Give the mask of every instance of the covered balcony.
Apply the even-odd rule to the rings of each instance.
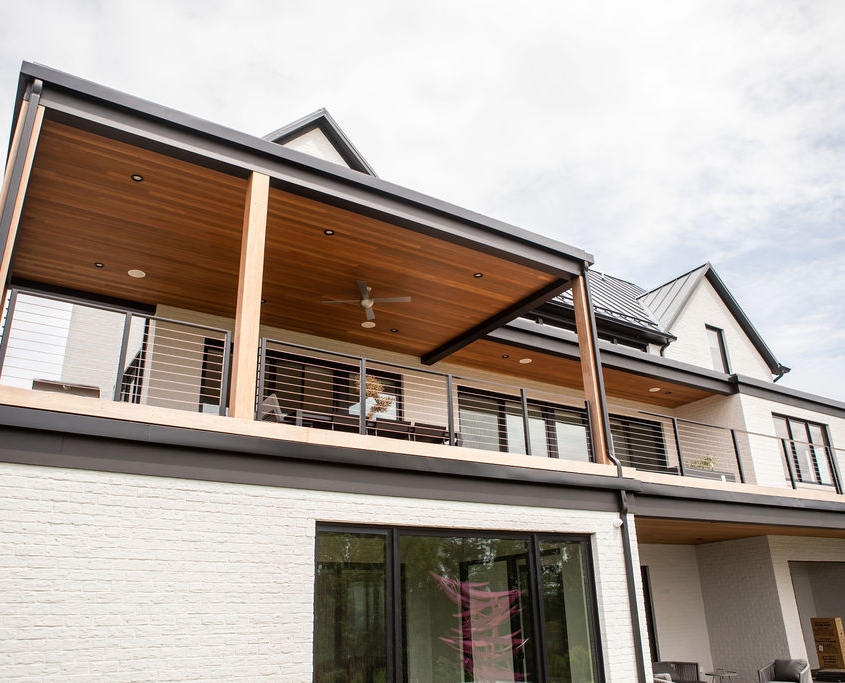
[[[689,419],[687,407],[731,393],[724,382],[657,365],[641,351],[600,353],[586,273],[591,255],[390,184],[367,173],[326,162],[37,66],[24,64],[12,145],[3,186],[0,244],[4,245],[1,278],[5,285],[3,335],[0,344],[0,388],[57,393],[232,419],[278,422],[295,429],[352,434],[412,442],[513,456],[568,463],[608,464],[606,442],[610,439],[622,464],[650,476],[677,476],[717,483],[756,483],[760,460],[783,472],[782,486],[798,487],[808,482],[842,491],[834,459],[822,452],[812,472],[802,465],[800,444]],[[575,331],[536,335],[537,322],[524,317],[564,291],[572,291]],[[305,438],[305,432],[285,430],[285,438]]]
[[[571,463],[597,462],[591,439],[591,420],[573,361],[556,360],[557,367],[573,366],[569,385],[550,383],[544,373],[553,371],[549,358],[512,348],[514,372],[451,364],[449,373],[410,361],[400,354],[383,354],[371,349],[368,357],[329,349],[329,341],[318,347],[262,336],[258,350],[257,393],[251,420],[505,454],[516,465],[527,456]],[[227,416],[233,334],[224,323],[217,327],[186,320],[200,316],[164,317],[17,287],[11,289],[0,344],[0,385],[175,410]],[[682,418],[683,406],[638,403],[611,395],[608,406],[614,451],[624,466],[638,470],[637,476],[672,475],[706,481],[756,484],[758,469],[781,468],[784,486],[795,488],[813,486],[841,492],[835,452],[827,447]],[[611,390],[619,392],[612,372],[608,372]]]

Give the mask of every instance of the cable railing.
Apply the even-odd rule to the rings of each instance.
[[[185,410],[224,414],[229,362],[230,335],[228,331],[77,300],[73,298],[12,288],[4,310],[2,336],[0,340],[0,384],[75,395]]]
[[[573,399],[569,405],[561,405],[560,395],[516,389],[512,385],[474,379],[291,344],[266,338],[261,345],[259,382],[261,403],[257,410],[257,418],[320,428],[518,454],[588,461],[592,460],[588,424],[583,402]]]
[[[530,456],[594,462],[589,419],[584,401],[577,396],[520,387],[493,380],[454,375],[264,338],[260,348],[256,418],[324,429]],[[230,331],[14,287],[7,298],[0,327],[0,384],[132,403],[226,415],[231,348]],[[621,464],[640,470],[710,480],[799,488],[824,487],[843,493],[843,480],[838,466],[843,454],[829,447],[717,426],[620,405],[609,406],[610,437]]]

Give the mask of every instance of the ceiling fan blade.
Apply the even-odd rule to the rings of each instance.
[[[356,300],[338,300],[326,301],[322,301],[323,304],[360,304],[359,300],[355,299]]]
[[[370,289],[367,285],[365,281],[357,280],[357,285],[362,299],[370,299]]]
[[[411,302],[411,296],[403,296],[401,297],[377,298],[371,300],[375,303],[390,303],[407,302]]]
[[[370,308],[365,308],[366,315],[366,319],[369,320],[374,320],[375,318],[375,314],[371,306]]]

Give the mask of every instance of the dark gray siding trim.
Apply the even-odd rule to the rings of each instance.
[[[803,409],[845,419],[845,403],[807,393],[744,376],[738,374],[736,378],[739,393],[765,399],[786,406]]]
[[[636,482],[593,476],[345,448],[177,428],[4,406],[0,406],[0,461],[49,466],[264,485],[397,496],[599,510],[616,510],[616,490],[623,486],[636,487]]]
[[[820,504],[815,501],[796,501],[792,499],[758,497],[754,499],[716,500],[692,496],[684,498],[666,498],[639,494],[634,497],[632,512],[638,517],[646,517],[714,522],[760,524],[845,530],[845,505]]]
[[[729,376],[639,351],[600,341],[599,348],[603,367],[620,370],[665,381],[670,381],[687,386],[725,395],[736,393],[736,386]],[[531,321],[519,319],[489,333],[487,338],[530,350],[537,350],[564,358],[576,360],[580,358],[577,341],[572,333],[549,326],[539,325]]]

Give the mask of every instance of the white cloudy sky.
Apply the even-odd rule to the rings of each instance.
[[[845,1],[785,2],[777,0],[590,2],[416,2],[224,0],[188,1],[0,0],[0,124],[9,129],[20,61],[34,61],[259,136],[325,105],[382,178],[583,248],[596,256],[596,268],[651,288],[710,260],[781,362],[794,368],[782,384],[845,401],[845,9]]]

